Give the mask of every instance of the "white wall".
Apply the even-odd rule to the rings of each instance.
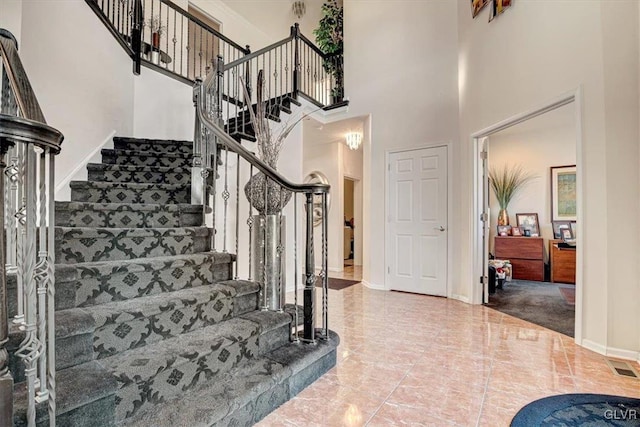
[[[576,142],[575,121],[572,114],[574,106],[568,105],[491,136],[489,146],[489,166],[501,171],[504,166],[521,165],[525,171],[536,176],[536,179],[528,183],[523,189],[510,203],[508,209],[511,225],[516,226],[516,213],[538,213],[541,235],[545,240],[545,252],[548,257],[548,240],[553,238],[553,231],[551,221],[550,167],[576,164]],[[496,233],[497,217],[500,208],[493,192],[491,192],[490,207],[491,218],[490,235],[490,246],[492,251]],[[544,116],[558,116],[558,119],[551,119]]]
[[[155,71],[143,67],[140,76],[136,76],[134,80],[134,98],[133,103],[134,119],[132,136],[144,138],[159,138],[183,140],[193,140],[194,132],[195,109],[192,98],[193,90],[190,86]]]
[[[62,150],[56,161],[56,183],[63,181],[70,172],[115,130],[120,135],[131,135],[133,130],[133,99],[134,79],[131,61],[124,51],[87,5],[83,1],[64,0],[49,2],[33,0],[23,0],[21,45],[20,50],[21,57],[49,125],[61,131],[65,137]]]
[[[328,226],[328,271],[343,271],[342,247],[344,222],[343,224],[343,178],[340,172],[342,157],[341,142],[329,143],[310,143],[305,133],[303,153],[303,175],[305,176],[314,171],[320,171],[326,176],[331,187],[330,194],[330,202]],[[321,241],[321,226],[316,226],[314,230],[314,241]],[[321,253],[315,251],[316,268],[321,268]]]
[[[371,114],[369,128],[365,127],[364,155],[366,185],[364,199],[364,236],[365,256],[363,262],[363,279],[369,286],[381,288],[385,286],[385,165],[385,153],[394,149],[432,145],[452,141],[458,143],[457,40],[456,3],[444,0],[383,2],[372,0],[344,0],[345,36],[345,94],[350,99],[349,114],[360,116]]]
[[[460,0],[458,4],[460,117],[461,144],[454,149],[457,199],[456,206],[454,251],[461,267],[453,278],[457,293],[471,297],[474,285],[471,254],[472,247],[473,151],[469,135],[511,116],[539,106],[567,92],[582,88],[582,129],[582,147],[577,157],[579,185],[584,199],[578,212],[582,228],[580,242],[584,270],[577,272],[583,291],[583,320],[576,329],[582,332],[583,344],[602,351],[619,349],[636,355],[640,348],[639,293],[637,268],[639,203],[638,154],[638,2],[620,0],[613,9],[608,2],[578,1],[556,1],[551,9],[545,2],[518,2],[491,23],[487,23],[487,9],[475,19],[471,19],[468,1]],[[629,229],[620,229],[619,224],[629,224]]]
[[[22,0],[2,0],[0,3],[0,27],[9,30],[15,37],[18,42],[20,48],[22,21]]]

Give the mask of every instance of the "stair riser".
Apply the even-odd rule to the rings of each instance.
[[[190,158],[176,157],[153,156],[135,155],[128,155],[113,153],[106,153],[102,155],[102,162],[106,164],[131,165],[134,166],[149,166],[172,167],[182,168],[191,166],[192,161]]]
[[[191,176],[189,171],[166,172],[134,171],[102,170],[88,170],[88,181],[116,182],[151,183],[177,184],[190,185],[191,181]]]
[[[114,148],[122,150],[130,150],[148,152],[153,152],[173,154],[175,153],[186,154],[190,154],[194,151],[192,145],[188,145],[180,141],[173,144],[160,144],[152,142],[138,140],[116,139],[114,141]]]
[[[115,426],[114,411],[115,413],[115,403],[113,395],[109,396],[56,416],[56,425],[65,427],[78,426],[83,426],[110,427]],[[38,405],[36,427],[49,427],[50,425],[46,405]],[[27,427],[28,425],[25,414],[16,414],[14,417],[14,427]]]
[[[108,318],[105,325],[96,329],[93,347],[97,359],[108,357],[126,350],[140,347],[204,327],[230,319],[233,315],[233,297],[228,296],[221,293],[214,293],[208,301],[197,303],[193,301],[186,301],[184,306],[175,306],[159,307],[163,311],[154,315],[141,318],[139,313],[122,313],[118,316],[112,316]]]
[[[74,209],[56,209],[56,225],[70,227],[98,227],[121,228],[168,228],[201,226],[203,222],[203,214],[201,208],[197,212],[191,211],[170,210],[167,205],[159,205],[151,210],[136,210],[124,204],[113,210],[95,209],[92,203],[87,203],[82,208]]]
[[[221,427],[250,426],[255,424],[277,408],[286,402],[291,398],[287,383],[280,383],[259,395],[253,400],[244,406],[236,410],[211,426],[212,427]]]
[[[80,234],[76,237],[69,233],[62,237],[56,239],[56,264],[71,264],[87,262],[125,260],[129,259],[155,257],[203,252],[210,250],[210,238],[206,235],[185,234],[173,235],[173,228],[166,232],[151,229],[153,236],[145,237],[136,237],[120,236],[105,229],[102,237],[84,237]]]
[[[145,266],[131,269],[127,266],[114,267],[112,274],[91,268],[78,267],[78,274],[70,279],[56,281],[56,306],[58,310],[76,307],[89,307],[94,305],[175,291],[231,279],[231,265],[227,263],[215,263],[212,258],[202,262],[196,262],[192,261],[176,263],[167,262],[161,267]]]
[[[114,184],[114,187],[93,187],[89,185],[73,188],[72,186],[71,195],[71,200],[78,202],[103,203],[121,203],[125,204],[129,203],[164,204],[170,203],[174,204],[179,203],[187,204],[191,202],[190,187],[186,186],[170,190],[159,188],[146,188],[142,189],[134,188],[128,188],[123,185]]]
[[[60,339],[56,339],[56,369],[59,370],[93,360],[94,356],[93,344],[93,334],[88,333]],[[11,336],[7,348],[10,355],[9,360],[9,368],[12,374],[15,384],[20,383],[26,380],[25,373],[25,365],[23,359],[19,358],[15,353],[24,338],[24,334]]]
[[[167,399],[178,396],[221,373],[227,372],[243,362],[253,358],[258,350],[258,336],[253,336],[245,341],[231,342],[226,339],[224,343],[219,342],[211,343],[213,350],[208,354],[203,355],[195,354],[190,361],[176,365],[170,363],[165,366],[153,367],[157,372],[152,378],[142,381],[136,375],[136,371],[132,371],[130,374],[124,373],[117,379],[121,388],[117,391],[116,404],[116,420],[121,421],[136,414],[137,412],[147,410]],[[143,359],[140,363],[144,363]]]

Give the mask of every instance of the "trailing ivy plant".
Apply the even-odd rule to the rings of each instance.
[[[313,32],[316,38],[317,45],[324,53],[332,56],[324,60],[323,65],[326,72],[333,75],[336,83],[336,87],[332,89],[332,96],[337,100],[342,100],[344,95],[343,78],[343,62],[341,56],[343,52],[343,7],[339,5],[337,0],[330,0],[323,4],[321,9],[323,17],[319,20],[319,26]]]

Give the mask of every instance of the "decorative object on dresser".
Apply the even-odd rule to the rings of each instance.
[[[576,268],[576,248],[563,244],[562,240],[557,239],[549,241],[550,266],[551,274],[551,282],[571,283],[575,284]]]
[[[516,213],[516,219],[517,225],[523,229],[523,233],[525,236],[527,235],[526,230],[529,230],[529,235],[532,237],[537,237],[540,235],[538,217],[538,213]]]
[[[513,228],[509,225],[498,225],[497,228],[497,234],[500,236],[509,236],[511,233],[511,229]]]
[[[524,171],[521,165],[515,166],[504,165],[501,169],[491,168],[489,172],[489,181],[498,202],[500,209],[498,216],[498,225],[509,225],[509,218],[507,210],[509,204],[513,197],[530,181],[537,177],[536,176]]]
[[[495,257],[498,259],[507,259],[511,262],[513,269],[512,273],[513,279],[540,281],[544,281],[544,240],[540,237],[510,237],[496,236],[494,245]]]
[[[576,165],[551,167],[551,217],[552,221],[558,221],[562,220],[569,221],[576,221]]]
[[[511,228],[511,232],[512,236],[517,237],[518,237],[522,236],[522,232],[520,228],[521,227],[516,226]]]

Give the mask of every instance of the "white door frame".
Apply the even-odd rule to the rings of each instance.
[[[390,290],[390,285],[388,281],[389,261],[387,258],[387,244],[389,241],[389,222],[390,208],[389,204],[390,176],[390,172],[389,167],[391,154],[441,147],[447,147],[447,268],[446,272],[447,276],[446,282],[447,290],[446,292],[447,298],[455,297],[452,293],[452,240],[451,225],[453,224],[452,211],[452,196],[453,192],[452,177],[452,172],[453,168],[452,161],[452,142],[448,141],[399,149],[393,149],[385,151],[385,214],[384,220],[385,228],[384,257],[385,261],[384,290]]]
[[[576,145],[576,156],[577,172],[576,176],[577,218],[577,232],[578,236],[584,236],[583,225],[584,193],[583,168],[584,164],[582,138],[582,88],[579,87],[573,91],[564,94],[534,109],[513,116],[486,128],[471,134],[471,143],[473,147],[473,161],[474,169],[472,178],[474,187],[472,221],[473,243],[472,254],[473,266],[472,289],[472,303],[477,304],[482,304],[482,286],[479,279],[482,275],[483,250],[482,245],[482,228],[480,218],[482,211],[481,189],[482,183],[482,165],[480,159],[480,139],[543,114],[572,103],[575,107]],[[582,339],[583,275],[583,264],[584,252],[581,248],[581,244],[578,240],[578,245],[576,265],[576,293],[575,316],[575,342],[580,343]]]

